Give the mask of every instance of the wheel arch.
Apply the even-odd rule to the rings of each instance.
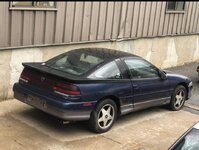
[[[114,101],[117,107],[117,114],[120,115],[121,113],[120,105],[121,107],[120,99],[116,96],[112,95],[108,95],[108,96],[103,97],[99,100],[98,101],[95,105],[94,110],[98,105],[99,103],[106,99],[110,99]]]

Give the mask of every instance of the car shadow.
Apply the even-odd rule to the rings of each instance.
[[[27,109],[20,111],[16,113],[12,113],[11,116],[12,117],[17,120],[21,122],[22,122],[28,126],[33,128],[33,130],[37,130],[38,131],[42,134],[44,134],[60,141],[66,142],[81,139],[91,137],[95,135],[95,133],[91,132],[88,128],[87,122],[85,121],[73,122],[63,123],[63,120],[57,118],[53,116],[43,112],[37,109],[27,106]]]
[[[94,133],[89,129],[88,125],[88,121],[67,122],[62,122],[64,121],[53,116],[34,108],[29,108],[27,109],[22,111],[17,113],[18,114],[13,114],[13,117],[38,130],[44,134],[48,134],[47,135],[62,141],[70,141],[77,140],[85,138],[93,137],[94,136],[98,136],[98,134]],[[113,127],[111,130],[113,132],[123,126],[126,126],[137,123],[137,122],[142,121],[146,119],[154,117],[154,115],[159,115],[159,114],[169,110],[163,107],[155,107],[151,108],[135,112],[119,117],[118,118]]]
[[[53,130],[55,131],[55,130],[63,132],[65,128],[69,128],[71,129],[66,132],[71,132],[72,127],[73,128],[84,129],[86,126],[86,121],[82,121],[76,122],[75,121],[69,122],[65,121],[53,116],[35,108],[31,108],[19,113],[17,115],[24,119],[28,119],[29,121],[34,122],[40,123],[40,125],[44,126],[49,127]]]

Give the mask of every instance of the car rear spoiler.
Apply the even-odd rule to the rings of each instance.
[[[80,77],[74,76],[58,70],[51,68],[45,65],[44,63],[40,62],[35,62],[37,63],[33,62],[35,63],[23,63],[21,64],[25,67],[23,68],[28,68],[39,71],[40,72],[53,76],[57,78],[64,79],[71,82],[75,83],[78,82],[82,82],[86,80]]]

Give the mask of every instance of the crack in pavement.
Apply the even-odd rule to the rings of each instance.
[[[106,135],[102,135],[102,137],[107,138],[105,139],[111,140],[111,141],[116,143],[120,145],[124,145],[120,142],[115,140],[105,136]]]

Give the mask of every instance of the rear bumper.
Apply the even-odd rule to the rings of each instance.
[[[92,107],[83,106],[83,103],[85,102],[74,102],[72,103],[67,101],[65,102],[58,101],[49,97],[49,98],[45,96],[45,97],[42,96],[37,93],[36,93],[17,83],[15,83],[13,89],[14,93],[14,97],[18,100],[29,105],[41,110],[52,115],[64,120],[73,121],[87,120],[90,118],[90,114],[92,110]]]

